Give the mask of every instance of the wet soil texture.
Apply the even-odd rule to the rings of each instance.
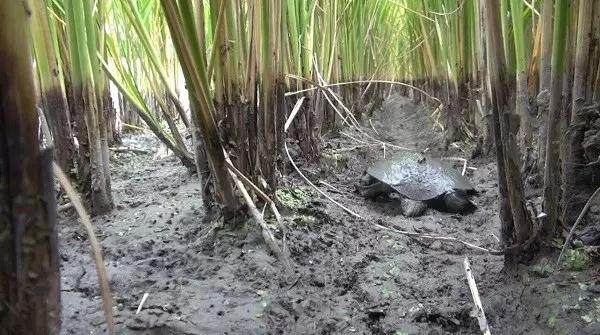
[[[290,230],[286,244],[293,262],[294,274],[286,275],[266,247],[257,228],[252,224],[235,231],[222,228],[218,222],[206,223],[201,203],[201,184],[172,157],[156,158],[151,154],[159,144],[149,135],[141,134],[126,139],[126,145],[148,150],[150,154],[121,153],[113,158],[113,193],[117,208],[109,215],[95,218],[96,230],[102,244],[111,287],[118,334],[480,334],[462,264],[465,256],[469,256],[492,334],[600,334],[600,301],[593,269],[580,272],[557,271],[544,278],[530,266],[508,273],[503,268],[503,259],[455,243],[411,238],[376,227],[374,223],[400,230],[451,236],[488,248],[498,248],[497,188],[495,164],[490,157],[469,160],[467,174],[480,194],[472,199],[479,209],[464,216],[442,213],[430,208],[419,218],[403,218],[395,201],[374,201],[361,198],[353,187],[370,163],[396,150],[391,144],[439,157],[469,158],[469,146],[462,143],[443,151],[442,131],[434,125],[428,109],[413,105],[407,98],[392,96],[372,118],[365,120],[361,131],[349,128],[324,137],[324,156],[319,163],[306,164],[298,157],[299,168],[327,194],[363,218],[354,217],[314,191],[293,171],[281,183],[290,195],[301,189],[306,197],[283,209]],[[76,218],[63,218],[59,227],[62,280],[62,334],[104,334],[106,329],[100,301],[97,280],[87,238]],[[140,312],[135,313],[145,292],[149,295]],[[460,169],[463,162],[450,160]]]

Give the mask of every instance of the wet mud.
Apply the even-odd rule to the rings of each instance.
[[[373,145],[357,130],[348,129],[326,136],[323,160],[306,165],[299,157],[297,162],[304,173],[327,194],[364,219],[352,216],[314,191],[293,172],[281,182],[285,191],[301,190],[304,197],[282,210],[289,228],[286,245],[293,262],[294,274],[286,275],[266,247],[258,230],[250,221],[244,229],[228,230],[218,222],[206,223],[201,203],[201,185],[174,157],[153,157],[157,142],[146,134],[126,137],[126,145],[148,150],[150,154],[122,153],[113,158],[113,193],[117,208],[109,215],[95,218],[96,231],[102,244],[111,287],[118,334],[480,334],[462,264],[465,256],[469,257],[492,334],[600,334],[599,323],[585,320],[596,310],[600,322],[599,286],[594,268],[579,272],[557,271],[546,277],[539,276],[531,265],[507,273],[501,256],[494,256],[453,243],[412,238],[379,228],[375,224],[407,231],[451,236],[488,248],[498,248],[497,187],[495,165],[491,157],[468,160],[467,175],[480,193],[473,200],[478,209],[469,215],[448,214],[429,208],[422,217],[408,218],[399,214],[397,202],[365,200],[355,192],[354,185],[370,163],[394,151],[393,146]],[[59,226],[61,262],[63,334],[105,334],[105,327],[97,281],[87,239],[77,220],[66,214]],[[441,130],[435,127],[426,108],[414,105],[403,97],[391,97],[361,130],[375,138],[437,157],[469,157],[471,146],[460,142],[446,153]],[[140,312],[135,313],[145,292],[149,295]],[[533,191],[528,193],[533,199],[538,195]]]

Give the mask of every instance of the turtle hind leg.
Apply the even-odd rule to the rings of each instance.
[[[403,215],[407,217],[415,217],[423,215],[426,210],[428,206],[424,201],[420,201],[406,198],[402,198],[401,205]]]
[[[442,196],[443,204],[445,211],[453,213],[465,214],[475,211],[476,207],[468,198],[459,193],[455,192],[448,192]]]

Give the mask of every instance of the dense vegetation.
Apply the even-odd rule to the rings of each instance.
[[[379,106],[389,91],[397,91],[429,106],[449,145],[458,141],[477,142],[478,154],[495,155],[498,169],[499,207],[506,264],[528,261],[555,238],[559,227],[571,227],[598,183],[594,176],[597,162],[586,135],[595,116],[600,76],[600,2],[589,0],[507,0],[495,1],[473,0],[287,0],[235,1],[199,0],[36,0],[28,1],[2,1],[0,8],[0,88],[1,92],[0,139],[0,250],[2,255],[1,286],[0,323],[17,328],[32,324],[31,335],[56,332],[57,267],[54,222],[55,213],[49,153],[38,146],[38,115],[47,128],[45,147],[54,147],[54,159],[76,184],[89,213],[98,215],[113,211],[109,163],[111,146],[119,145],[122,132],[141,128],[150,130],[185,166],[199,175],[204,187],[204,205],[232,225],[243,209],[256,217],[253,202],[269,203],[276,216],[280,215],[271,200],[284,170],[288,137],[296,140],[308,162],[317,158],[323,148],[322,134],[344,127],[357,127],[361,118]],[[524,181],[543,186],[543,213],[534,216],[524,194]],[[277,242],[267,235],[265,239],[278,254]],[[35,221],[34,228],[19,229]],[[32,300],[32,289],[41,298]],[[25,208],[19,201],[30,199]],[[15,309],[21,317],[12,318]]]

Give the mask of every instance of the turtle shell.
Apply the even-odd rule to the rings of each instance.
[[[455,169],[449,166],[440,160],[422,155],[423,154],[412,152],[400,152],[389,158],[377,161],[367,170],[367,173],[373,177],[389,185],[399,193],[411,199],[423,201],[433,199],[447,192],[456,191],[464,191],[468,193],[475,191],[474,186],[463,176]]]

